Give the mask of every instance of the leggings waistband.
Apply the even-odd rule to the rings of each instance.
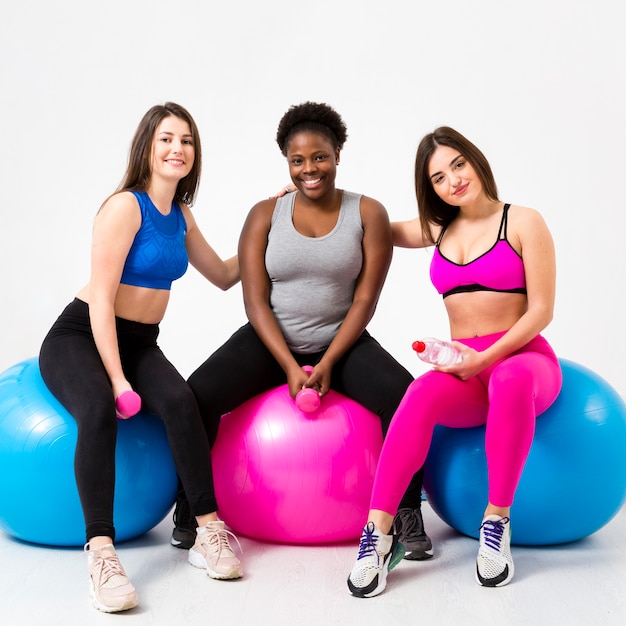
[[[540,353],[550,357],[556,361],[557,357],[553,349],[545,338],[540,334],[538,334],[523,346],[511,354],[517,354],[530,351]],[[477,337],[463,338],[455,339],[460,342],[477,351],[484,351],[505,335],[507,331],[499,332]]]
[[[92,334],[89,312],[89,305],[81,299],[76,298],[66,306],[55,324],[56,330],[61,328]],[[115,316],[118,337],[122,338],[127,337],[138,338],[148,343],[155,343],[159,333],[159,324],[147,324]]]

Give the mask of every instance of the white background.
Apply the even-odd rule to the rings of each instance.
[[[338,186],[377,198],[386,206],[392,220],[412,218],[416,213],[412,171],[417,142],[441,123],[455,127],[483,150],[493,167],[502,200],[540,209],[553,233],[557,251],[558,275],[556,317],[545,333],[560,356],[595,370],[625,396],[623,330],[625,163],[626,4],[621,0],[429,1],[407,0],[293,1],[131,0],[83,1],[15,0],[3,3],[0,21],[0,190],[1,194],[0,263],[3,296],[0,305],[0,371],[36,354],[50,325],[88,278],[91,228],[95,213],[106,196],[116,188],[124,172],[131,137],[143,113],[153,105],[172,99],[188,108],[199,125],[204,155],[202,183],[194,212],[207,238],[222,256],[234,254],[240,229],[250,206],[288,183],[287,168],[274,140],[277,123],[289,106],[309,99],[328,102],[344,117],[349,133],[338,175]],[[370,332],[416,375],[425,370],[409,346],[420,335],[449,336],[443,305],[427,278],[431,251],[397,250]],[[223,294],[192,270],[173,286],[171,305],[161,328],[161,346],[185,377],[245,321],[239,286]]]

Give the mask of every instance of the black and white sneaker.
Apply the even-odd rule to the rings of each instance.
[[[421,509],[402,508],[398,510],[393,522],[393,533],[398,535],[398,539],[403,545],[406,551],[404,558],[408,560],[423,560],[431,558],[434,553],[432,543],[425,531],[421,511]]]
[[[372,597],[378,595],[385,589],[387,573],[401,561],[404,555],[404,548],[396,535],[385,535],[372,522],[368,522],[362,532],[357,559],[347,581],[349,590],[352,595],[359,597]]]
[[[172,546],[182,549],[188,550],[193,547],[196,540],[197,532],[197,525],[195,517],[191,513],[190,508],[186,498],[179,495],[177,498],[173,516],[174,527],[170,542]]]
[[[495,515],[490,515],[483,520],[480,530],[480,544],[476,564],[476,580],[480,585],[488,587],[497,587],[507,585],[514,576],[514,566],[510,549],[511,529],[509,518]]]

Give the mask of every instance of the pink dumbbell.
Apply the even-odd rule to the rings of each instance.
[[[319,393],[314,389],[309,387],[305,387],[297,393],[295,400],[298,409],[306,413],[311,413],[315,411],[319,408],[321,399]],[[310,375],[313,370],[312,366],[303,366],[303,369]]]
[[[129,390],[120,394],[116,399],[116,414],[119,419],[128,419],[138,413],[141,408],[141,398],[137,393],[131,390]]]

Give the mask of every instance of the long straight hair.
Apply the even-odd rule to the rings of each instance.
[[[459,213],[459,207],[447,204],[437,195],[430,179],[428,167],[432,156],[438,146],[445,146],[458,150],[461,154],[473,167],[488,198],[494,201],[498,201],[498,191],[491,168],[484,154],[472,143],[457,131],[447,126],[441,126],[422,138],[417,151],[415,163],[415,185],[419,216],[423,235],[431,242],[435,243],[432,230],[433,224],[445,229]]]
[[[189,173],[179,181],[174,198],[174,202],[192,205],[199,185],[201,170],[202,155],[200,138],[197,126],[189,112],[182,106],[172,102],[167,102],[162,105],[156,105],[146,112],[137,128],[131,144],[127,169],[123,179],[116,191],[135,190],[145,191],[149,185],[152,176],[151,157],[154,137],[158,127],[162,120],[170,116],[174,116],[188,123],[193,141],[195,156],[193,165]]]

